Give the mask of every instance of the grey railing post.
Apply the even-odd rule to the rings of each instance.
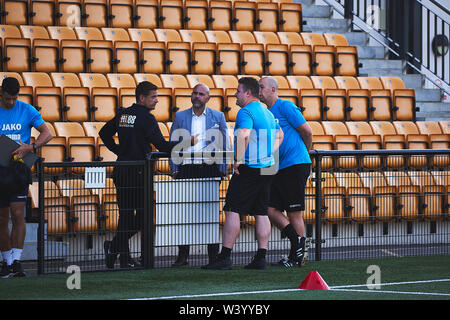
[[[316,151],[314,155],[315,161],[315,237],[314,241],[315,245],[315,260],[320,262],[321,258],[321,245],[322,241],[321,232],[322,202],[321,191],[321,162],[323,158],[320,154]]]
[[[144,166],[144,212],[142,234],[142,245],[143,267],[147,269],[154,268],[154,225],[153,220],[154,214],[153,205],[155,201],[154,197],[153,176],[154,175],[153,168],[154,160],[151,153],[147,159]]]
[[[36,163],[36,169],[38,177],[38,184],[39,214],[38,234],[37,245],[37,274],[43,274],[44,272],[45,246],[45,232],[44,197],[44,191],[43,164],[40,158]]]

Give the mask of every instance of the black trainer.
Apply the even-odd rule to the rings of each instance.
[[[301,237],[303,238],[299,238],[299,246],[295,248],[291,248],[291,252],[289,258],[290,259],[296,261],[300,267],[305,265],[308,258],[308,252],[310,244],[310,240],[309,238]]]
[[[117,253],[112,253],[111,251],[111,247],[112,241],[110,241],[107,240],[105,241],[104,242],[105,263],[106,265],[109,269],[113,269],[118,255]]]
[[[12,267],[13,277],[25,277],[26,275],[23,269],[22,265],[19,260],[14,260]]]
[[[275,266],[288,268],[297,267],[298,265],[298,263],[290,258],[284,257],[281,260],[276,263],[272,263],[272,266]]]
[[[231,270],[232,268],[232,264],[231,259],[230,257],[226,258],[222,258],[219,256],[216,260],[208,264],[201,267],[202,269],[217,270]]]
[[[310,239],[308,238],[301,238],[299,242],[300,242],[300,247],[296,252],[296,259],[295,259],[301,267],[305,265],[308,258],[308,254],[310,243]]]
[[[140,267],[139,263],[135,260],[133,259],[129,253],[125,253],[127,254],[121,254],[119,259],[120,261],[120,268],[128,268],[126,269],[136,268]]]
[[[8,278],[13,276],[14,275],[13,273],[12,266],[8,266],[6,262],[7,261],[3,261],[0,273],[0,277],[3,278]]]
[[[265,258],[257,257],[255,256],[249,264],[244,267],[246,269],[257,269],[262,270],[267,269],[266,259]]]

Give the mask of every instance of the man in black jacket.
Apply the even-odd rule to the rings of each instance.
[[[134,161],[145,160],[147,155],[151,150],[151,143],[161,152],[170,152],[177,142],[169,142],[164,139],[155,117],[149,111],[154,110],[158,100],[157,87],[149,81],[143,81],[137,85],[135,93],[137,102],[130,107],[121,109],[114,118],[107,122],[100,131],[99,135],[107,148],[118,156],[117,161]],[[113,268],[118,254],[120,254],[120,268],[136,267],[136,262],[130,257],[128,241],[140,228],[143,219],[144,187],[143,166],[123,166],[119,165],[114,167],[113,178],[117,191],[117,198],[119,210],[119,220],[116,234],[112,241],[105,241],[104,246],[106,264],[108,268]],[[119,144],[115,144],[113,136],[118,133]],[[195,144],[196,140],[193,136],[190,143]]]

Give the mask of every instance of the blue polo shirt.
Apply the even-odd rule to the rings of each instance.
[[[261,168],[268,167],[274,164],[273,148],[277,131],[280,127],[276,121],[272,113],[259,102],[252,102],[247,105],[238,112],[235,124],[234,134],[235,138],[234,144],[235,156],[237,148],[236,145],[237,143],[236,138],[239,130],[243,128],[250,129],[251,131],[249,139],[249,143],[245,153],[245,160],[244,164],[254,168]]]
[[[40,113],[31,105],[21,101],[17,100],[14,107],[11,109],[7,110],[0,106],[0,134],[7,136],[19,144],[21,139],[22,143],[30,144],[31,130],[32,127],[38,127],[44,123]]]
[[[269,110],[273,113],[283,131],[284,135],[283,141],[279,149],[279,170],[294,165],[304,163],[311,163],[310,157],[305,144],[299,133],[296,129],[299,126],[305,123],[306,121],[299,109],[295,104],[290,101],[281,99],[279,98]]]

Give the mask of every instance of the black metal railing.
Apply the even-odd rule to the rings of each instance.
[[[189,266],[200,266],[208,262],[207,245],[221,242],[222,225],[224,221],[223,204],[231,171],[223,178],[173,179],[170,175],[169,154],[153,153],[148,160],[135,162],[39,163],[37,170],[39,185],[39,208],[40,216],[38,242],[38,274],[64,272],[69,265],[76,264],[84,271],[107,270],[103,248],[105,241],[110,241],[120,232],[133,234],[129,241],[129,255],[144,268],[169,268],[176,259],[180,245],[190,245]],[[305,235],[311,239],[310,260],[374,258],[392,256],[444,254],[450,253],[449,193],[450,189],[450,150],[416,150],[318,151],[312,150],[310,155],[314,165],[305,193]],[[119,214],[118,195],[136,181],[136,175],[129,175],[130,184],[116,186],[112,177],[114,168],[136,168],[140,168],[143,180],[134,190],[145,195],[136,212],[142,208],[144,214],[136,227],[119,231],[117,226]],[[240,233],[233,251],[233,264],[247,264],[256,250],[255,222],[252,216],[242,216]],[[288,240],[282,239],[279,229],[272,228],[267,259],[273,263],[289,252]],[[113,270],[121,268],[118,258]],[[366,165],[372,160],[376,165]]]
[[[433,51],[432,43],[435,38],[443,35],[450,38],[449,11],[434,1],[430,0],[438,9],[433,8],[421,0],[410,1],[406,0],[385,1],[377,0],[323,0],[346,19],[350,19],[353,25],[367,33],[372,38],[385,47],[394,59],[403,59],[410,68],[415,72],[422,74],[438,87],[449,94],[450,78],[449,68],[450,64],[450,52],[440,57]],[[383,29],[381,21],[386,21],[386,29]]]

